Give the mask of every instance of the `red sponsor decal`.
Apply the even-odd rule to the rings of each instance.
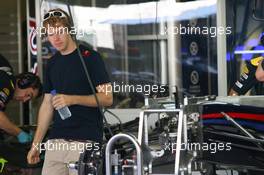
[[[227,112],[227,114],[231,117],[235,119],[242,119],[253,120],[260,121],[264,122],[264,114],[257,114],[247,113],[231,112]],[[212,119],[223,118],[223,115],[220,113],[212,113],[208,114],[203,114],[202,117],[204,119]]]
[[[87,57],[89,57],[91,54],[92,53],[87,50],[86,50],[82,52],[82,56]]]

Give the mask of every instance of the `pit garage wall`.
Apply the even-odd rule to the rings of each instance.
[[[7,58],[14,70],[15,74],[22,71],[24,68],[24,63],[26,59],[26,52],[25,47],[23,47],[26,42],[26,33],[23,32],[23,27],[26,26],[25,21],[25,1],[21,0],[10,0],[1,2],[0,11],[0,52],[3,56]],[[11,120],[18,124],[24,123],[24,118],[23,120],[24,113],[22,104],[11,101],[8,105],[7,111],[6,111]]]
[[[31,64],[30,66],[31,61],[28,60],[28,52],[27,48],[31,48],[26,45],[29,44],[30,46],[30,41],[28,38],[29,34],[27,32],[28,28],[27,27],[27,13],[33,14],[31,13],[35,11],[34,0],[29,0],[27,3],[27,0],[10,0],[2,3],[0,7],[0,53],[8,59],[14,70],[15,74],[25,71],[31,71]],[[25,104],[19,103],[12,101],[8,104],[7,112],[6,111],[11,120],[15,122],[16,124],[21,125],[32,123],[30,117],[36,114],[29,108],[29,104]],[[32,6],[33,4],[33,10],[26,7],[28,2]],[[28,13],[27,10],[31,10]]]
[[[27,70],[36,74],[37,76],[38,74],[41,78],[41,73],[40,73],[38,64],[37,63],[37,41],[36,24],[35,5],[35,0],[26,0],[26,5],[27,25],[27,57],[28,55],[27,62]],[[39,107],[42,99],[40,98],[41,99],[36,99],[32,101],[29,102],[29,108],[28,119],[27,123],[31,125],[37,123],[37,116]]]
[[[183,85],[184,94],[188,96],[194,95],[196,96],[213,95],[217,95],[217,69],[216,34],[216,16],[214,15],[207,18],[194,19],[187,21],[181,21],[182,32],[187,32],[191,27],[196,28],[197,33],[193,32],[193,33],[181,35],[181,49],[182,69],[182,73]],[[199,34],[198,31],[205,32],[204,28],[205,29],[213,32],[207,35]]]

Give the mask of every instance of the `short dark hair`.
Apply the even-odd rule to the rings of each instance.
[[[30,72],[25,72],[21,73],[15,76],[16,80],[16,83],[19,88],[22,89],[30,88],[30,87],[34,89],[38,89],[38,92],[37,97],[40,97],[42,95],[43,87],[41,82],[39,76],[36,75]]]

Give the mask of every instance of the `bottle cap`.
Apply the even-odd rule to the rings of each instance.
[[[51,94],[51,95],[55,96],[57,93],[55,89],[50,92]]]

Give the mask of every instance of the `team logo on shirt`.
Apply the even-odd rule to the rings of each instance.
[[[7,101],[8,97],[10,94],[10,90],[7,88],[3,88],[0,92],[0,98],[3,103],[5,103]]]
[[[263,60],[263,57],[256,57],[258,58],[254,58],[250,60],[251,64],[255,66],[258,66],[259,62]]]
[[[8,97],[10,94],[10,90],[6,88],[4,88],[3,91]]]
[[[89,57],[91,54],[91,52],[87,50],[86,50],[82,52],[82,56],[87,57]]]
[[[247,66],[245,65],[243,68],[242,72],[248,74],[249,72],[249,70]]]
[[[8,97],[3,91],[0,91],[0,99],[4,102],[6,102]]]

